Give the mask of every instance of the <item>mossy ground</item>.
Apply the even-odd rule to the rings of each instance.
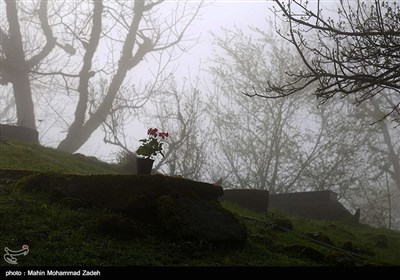
[[[328,222],[319,222],[286,218],[292,221],[295,230],[287,232],[276,231],[268,227],[271,220],[271,212],[265,218],[260,214],[242,210],[235,206],[224,203],[223,206],[239,215],[258,218],[265,221],[243,219],[248,231],[248,239],[242,248],[227,248],[181,240],[172,239],[162,235],[152,228],[142,227],[140,235],[129,240],[104,233],[98,223],[99,218],[106,216],[120,218],[119,214],[100,209],[71,209],[62,205],[48,202],[42,195],[14,192],[0,196],[0,247],[20,248],[22,244],[28,244],[30,249],[29,255],[18,259],[20,265],[40,266],[47,265],[81,265],[112,266],[143,265],[162,266],[166,265],[217,266],[310,266],[341,265],[340,260],[348,256],[353,260],[352,265],[400,265],[400,233],[393,231],[373,228],[364,225],[350,226]],[[354,248],[361,248],[369,254],[356,251],[357,257],[313,242],[304,238],[305,233],[319,232],[328,236],[334,245],[340,249],[345,242],[352,242]],[[298,252],[288,250],[293,244],[313,248],[323,254],[327,258],[315,260]],[[376,239],[382,238],[382,234],[387,242],[387,248],[376,247]],[[0,265],[7,265],[4,261]]]
[[[7,144],[0,144],[0,169],[10,169],[25,170],[47,172],[52,171],[56,172],[82,174],[98,174],[103,173],[107,174],[112,173],[118,173],[118,165],[108,164],[92,158],[77,154],[75,155],[34,144],[26,144],[21,142],[11,141]]]
[[[31,265],[35,266],[50,265],[98,265],[102,266],[149,265],[161,266],[168,265],[304,265],[310,264],[307,260],[293,259],[283,254],[272,252],[266,248],[267,243],[250,241],[241,249],[218,248],[208,244],[197,244],[186,241],[178,241],[155,233],[151,228],[143,229],[143,235],[129,240],[116,238],[103,233],[100,229],[98,223],[98,217],[113,215],[118,218],[120,214],[112,213],[99,209],[69,209],[62,205],[50,203],[43,197],[39,195],[15,193],[0,197],[0,229],[2,233],[0,240],[0,247],[20,248],[22,244],[29,244],[30,251],[28,255],[18,259],[20,265]],[[1,261],[1,265],[7,264]]]
[[[250,211],[223,201],[222,206],[236,214],[247,227],[248,239],[241,248],[215,246],[211,244],[174,239],[164,235],[155,227],[140,225],[140,233],[128,239],[106,233],[101,228],[99,221],[102,217],[124,219],[120,214],[97,208],[73,208],[49,200],[47,196],[37,193],[29,193],[18,191],[10,184],[5,184],[0,195],[0,249],[6,247],[17,250],[24,244],[29,244],[29,255],[18,258],[18,266],[41,266],[46,265],[130,266],[135,265],[166,266],[327,266],[350,265],[400,265],[400,232],[375,228],[365,225],[351,225],[343,223],[302,219],[271,212],[264,214]],[[72,173],[78,169],[87,173],[110,173],[110,169],[51,149],[26,145],[8,146],[1,144],[0,149],[0,169],[19,169],[40,171],[47,170]],[[287,219],[293,226],[293,230],[289,231],[280,230],[273,224],[280,219]],[[319,237],[332,245],[327,246],[312,240],[311,237]],[[8,265],[4,261],[0,261],[0,266]],[[40,163],[29,156],[40,159]]]

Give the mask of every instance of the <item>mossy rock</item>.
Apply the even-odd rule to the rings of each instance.
[[[194,200],[215,200],[223,194],[222,188],[214,185],[181,178],[171,177],[160,175],[146,175],[142,176],[132,175],[78,175],[51,173],[43,173],[26,177],[20,180],[18,184],[21,190],[29,192],[43,192],[49,194],[54,201],[59,201],[66,197],[71,198],[79,199],[99,208],[106,208],[124,212],[129,216],[140,221],[150,223],[157,223],[157,199],[163,195],[167,195],[176,198],[184,198]]]
[[[388,247],[388,238],[383,234],[376,234],[371,238],[376,248],[384,249]]]
[[[276,231],[286,232],[287,231],[292,231],[293,229],[293,225],[291,221],[287,219],[281,218],[277,218],[273,220],[273,224],[272,229]]]
[[[314,261],[319,262],[324,260],[325,259],[325,255],[319,251],[313,248],[308,246],[295,244],[290,246],[285,247],[285,251],[295,255],[298,257],[305,257]]]
[[[341,248],[344,250],[348,251],[352,251],[350,252],[354,251],[354,247],[352,242],[350,241],[345,241],[342,246]]]
[[[232,213],[221,207],[217,201],[213,202],[201,200],[191,200],[180,198],[173,198],[169,196],[163,196],[158,199],[158,218],[167,233],[172,237],[179,239],[195,240],[200,241],[204,240],[211,243],[233,246],[239,246],[243,245],[247,237],[246,229]]]
[[[0,169],[0,179],[7,178],[5,179],[10,179],[14,180],[22,178],[28,176],[33,175],[38,173],[36,172],[27,170],[23,170],[5,169]]]
[[[377,242],[376,240],[375,247],[382,249],[388,248],[387,247],[388,245],[386,244],[388,243],[381,240],[378,240]]]
[[[346,241],[342,246],[342,249],[360,255],[374,256],[375,255],[374,251],[367,247],[359,244],[354,244],[354,243],[350,241]]]
[[[329,237],[324,234],[325,233],[319,232],[314,232],[310,233],[306,233],[306,236],[312,239],[320,242],[325,244],[333,246],[334,244]]]
[[[22,191],[31,192],[38,192],[42,193],[51,194],[58,185],[57,182],[61,182],[64,181],[64,177],[65,175],[57,173],[36,173],[29,175],[22,178],[16,183],[18,189]]]

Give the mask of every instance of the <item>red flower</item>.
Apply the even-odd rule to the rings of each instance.
[[[157,135],[158,129],[156,128],[149,128],[148,131],[148,135],[152,135],[156,137],[157,137]]]
[[[159,135],[163,140],[166,136],[167,138],[169,134],[168,132],[161,132],[160,131]]]
[[[163,151],[162,152],[164,143],[160,139],[164,139],[169,136],[169,133],[160,131],[156,128],[149,128],[147,132],[148,136],[149,135],[148,139],[143,139],[139,140],[143,144],[137,149],[136,153],[141,156],[149,158],[155,156],[159,153],[163,156],[164,156]]]

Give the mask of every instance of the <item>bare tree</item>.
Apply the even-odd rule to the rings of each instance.
[[[214,125],[213,150],[216,155],[212,166],[218,170],[223,170],[225,187],[269,189],[271,193],[329,189],[338,193],[340,200],[349,207],[366,209],[362,214],[362,220],[372,222],[380,218],[388,219],[386,199],[388,192],[384,183],[386,173],[389,177],[389,184],[395,187],[395,165],[399,158],[397,154],[400,150],[397,129],[392,128],[384,122],[374,126],[369,125],[370,121],[376,121],[386,114],[372,104],[386,98],[384,93],[372,101],[353,106],[348,96],[341,101],[327,100],[324,106],[316,106],[317,102],[308,93],[313,91],[312,85],[295,95],[291,95],[285,98],[271,99],[249,98],[245,95],[238,94],[238,88],[247,87],[261,88],[269,80],[284,84],[288,78],[285,74],[286,68],[300,72],[304,66],[301,59],[293,49],[273,33],[253,28],[254,33],[248,34],[239,30],[225,32],[225,37],[216,37],[216,43],[224,52],[215,56],[212,73],[216,79],[217,89],[208,103]]]
[[[5,87],[4,86],[1,90],[0,97],[0,104],[3,104],[4,108],[1,108],[0,114],[0,118],[1,122],[12,124],[16,123],[15,112],[14,113],[15,107],[15,102],[10,93],[9,95],[9,91],[12,89]]]
[[[289,30],[288,35],[277,28],[279,34],[294,46],[302,60],[305,70],[295,71],[289,70],[290,82],[281,85],[269,83],[267,90],[277,92],[279,96],[286,96],[299,91],[315,82],[317,86],[315,95],[324,102],[337,95],[343,98],[347,96],[346,100],[351,100],[362,110],[357,110],[358,117],[362,117],[367,121],[375,123],[390,115],[395,120],[400,121],[399,109],[400,103],[399,67],[400,35],[400,9],[395,2],[382,2],[377,0],[370,2],[353,2],[341,1],[336,15],[338,20],[325,17],[319,0],[313,8],[301,1],[290,1],[287,5],[277,0],[278,9],[274,11],[277,19],[283,12],[283,21],[287,23]],[[381,121],[377,133],[381,135],[383,143],[386,147],[384,157],[390,164],[384,164],[391,177],[400,189],[400,154],[396,147],[398,143],[387,123]],[[364,103],[368,99],[371,103]]]
[[[209,110],[213,124],[212,149],[215,153],[213,166],[218,166],[218,170],[223,170],[228,179],[224,181],[226,187],[230,185],[245,188],[269,189],[271,193],[299,190],[309,186],[304,183],[304,175],[318,158],[330,148],[325,137],[326,129],[325,125],[315,125],[316,129],[312,131],[306,127],[302,127],[304,120],[313,117],[308,111],[309,100],[306,95],[277,100],[261,99],[251,99],[244,95],[237,94],[237,88],[255,85],[259,88],[268,78],[284,82],[285,76],[284,65],[288,65],[294,69],[299,67],[298,59],[290,51],[284,43],[273,34],[254,29],[254,33],[250,36],[239,30],[230,31],[225,30],[225,37],[216,37],[216,44],[224,51],[224,55],[216,55],[211,71],[216,80],[216,89],[211,91]]]
[[[105,134],[104,141],[107,143],[112,144],[121,148],[122,160],[125,161],[129,168],[128,172],[134,172],[136,156],[135,151],[137,147],[131,143],[129,138],[132,137],[132,133],[127,133],[126,127],[131,123],[132,117],[130,114],[130,110],[135,114],[132,118],[137,118],[141,120],[150,127],[155,127],[161,130],[169,133],[169,137],[165,139],[166,146],[163,158],[158,158],[153,167],[154,171],[162,172],[172,176],[176,175],[195,180],[205,180],[206,149],[207,149],[209,142],[206,135],[206,130],[204,125],[206,121],[205,106],[199,88],[199,81],[184,80],[180,86],[172,76],[168,76],[168,83],[163,85],[169,90],[161,89],[157,89],[157,93],[144,107],[140,106],[140,111],[136,110],[130,106],[128,111],[124,108],[125,100],[118,104],[103,124],[103,129]],[[147,100],[137,100],[137,104]]]
[[[5,0],[5,16],[2,20],[2,25],[0,28],[0,69],[0,85],[12,84],[17,112],[18,125],[36,129],[34,108],[30,83],[30,71],[38,67],[42,60],[52,51],[56,44],[56,41],[51,30],[48,20],[48,1],[41,1],[39,7],[35,6],[36,11],[35,15],[39,20],[39,25],[45,37],[45,43],[40,46],[37,50],[28,57],[24,49],[25,42],[21,33],[18,10],[17,6],[18,2],[11,0]],[[6,27],[3,19],[7,19],[8,30],[5,29]],[[32,17],[35,13],[31,12]]]
[[[166,142],[168,144],[165,156],[156,164],[155,169],[170,175],[177,175],[194,180],[208,180],[205,177],[205,167],[208,158],[206,153],[209,142],[206,135],[207,121],[205,110],[206,105],[202,99],[202,93],[200,90],[199,79],[192,80],[189,74],[189,78],[181,81],[180,86],[177,81],[172,78],[166,89],[161,91],[157,96],[149,105],[144,119],[145,123],[152,127],[158,127],[162,130],[169,132],[169,136]]]
[[[76,151],[106,119],[120,93],[128,72],[135,68],[144,60],[160,62],[153,75],[157,77],[160,72],[166,68],[165,64],[176,58],[178,54],[190,47],[184,35],[204,4],[203,1],[193,4],[188,1],[176,3],[163,3],[166,1],[135,1],[105,2],[98,0],[90,2],[48,1],[33,1],[26,3],[6,0],[7,17],[2,19],[1,34],[1,46],[2,84],[13,83],[19,124],[35,128],[35,117],[32,97],[31,76],[37,82],[67,94],[75,108],[74,118],[67,118],[68,132],[64,140],[59,143],[58,148],[70,152]],[[107,90],[94,103],[90,98],[90,88],[96,89],[96,83],[108,78]],[[40,39],[33,45],[26,39],[33,33],[44,38],[48,41],[43,47]],[[23,33],[20,26],[23,22],[27,27]],[[162,10],[162,6],[169,6],[173,10]],[[69,55],[63,55],[57,50],[61,49]],[[38,16],[40,25],[34,22]],[[42,48],[40,52],[36,50]]]
[[[353,189],[353,194],[349,193],[348,197],[352,198],[346,202],[353,208],[358,208],[362,209],[361,221],[365,223],[380,227],[386,227],[390,229],[400,229],[400,192],[396,187],[391,185],[390,180],[383,179],[375,181],[375,184],[364,184],[361,182],[357,182],[357,187]]]
[[[292,44],[301,58],[304,69],[288,69],[287,73],[290,79],[283,84],[270,79],[266,84],[265,93],[261,94],[258,87],[247,91],[246,95],[273,98],[284,97],[299,92],[313,84],[317,86],[314,94],[322,104],[332,98],[350,96],[357,106],[367,100],[372,100],[381,95],[386,96],[379,105],[384,113],[381,119],[390,116],[395,120],[400,121],[400,86],[399,82],[400,48],[400,9],[395,2],[365,1],[347,1],[341,0],[336,14],[329,15],[327,7],[322,8],[323,2],[319,0],[315,2],[292,0],[285,4],[283,1],[275,0],[277,7],[273,10],[277,19],[285,22],[289,28],[288,32],[277,27],[278,34]]]
[[[104,135],[103,139],[105,143],[114,145],[120,148],[118,155],[121,161],[125,161],[129,166],[126,167],[132,170],[126,170],[126,172],[135,173],[136,159],[135,147],[131,140],[133,135],[129,129],[133,122],[140,119],[144,113],[144,106],[148,103],[150,99],[155,98],[154,94],[158,95],[162,89],[172,77],[172,74],[165,76],[157,76],[154,82],[149,83],[143,88],[146,90],[139,92],[136,88],[122,87],[120,90],[120,95],[114,100],[112,108],[106,119],[102,124],[102,128]],[[108,86],[107,81],[103,80],[100,84],[100,91],[95,91],[93,88],[90,92],[90,101],[91,107],[95,108],[99,99],[98,96],[103,97],[106,93]]]

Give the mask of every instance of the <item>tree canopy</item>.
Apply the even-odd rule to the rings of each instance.
[[[37,125],[37,108],[41,106],[57,117],[57,121],[67,133],[57,147],[63,151],[73,152],[80,148],[101,125],[112,111],[116,109],[116,104],[122,108],[133,108],[155,91],[165,79],[161,77],[165,71],[166,65],[180,53],[188,49],[193,43],[187,44],[186,31],[198,14],[204,2],[191,3],[187,1],[171,3],[162,0],[118,1],[52,1],[40,0],[26,1],[2,0],[1,8],[4,15],[0,20],[0,85],[9,86],[14,98],[18,125],[35,129]],[[145,87],[130,83],[128,97],[123,90],[126,86],[127,74],[145,59],[150,59],[156,65],[151,73],[151,81]],[[173,8],[167,13],[162,8],[169,5]],[[45,97],[35,103],[34,96]],[[50,117],[47,113],[44,122]],[[62,113],[68,111],[68,116]]]
[[[275,20],[285,22],[288,28],[283,30],[276,26],[278,34],[293,45],[299,55],[305,67],[300,70],[288,69],[287,74],[290,78],[286,83],[278,83],[274,81],[268,81],[264,92],[256,87],[244,93],[250,96],[259,96],[269,98],[280,98],[297,93],[313,84],[317,85],[314,94],[321,104],[335,97],[351,97],[356,106],[368,100],[379,99],[379,104],[384,113],[379,120],[390,116],[392,120],[400,122],[400,9],[396,2],[366,1],[340,1],[336,13],[330,12],[321,0],[311,2],[298,0],[294,0],[287,2],[275,0],[276,5],[273,9]]]

